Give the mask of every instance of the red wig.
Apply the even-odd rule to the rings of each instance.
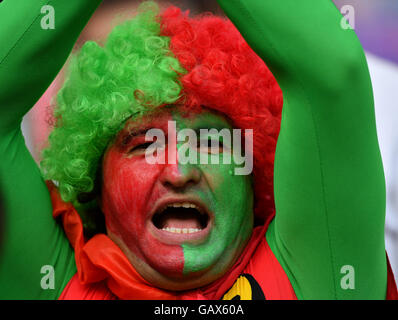
[[[171,38],[170,48],[181,64],[188,71],[180,79],[184,90],[181,102],[190,108],[199,108],[203,106],[221,112],[229,118],[234,127],[244,129],[253,129],[253,172],[255,199],[254,216],[263,220],[272,216],[274,212],[273,175],[275,149],[280,127],[281,113],[283,103],[282,92],[275,79],[265,64],[249,46],[241,35],[229,20],[209,14],[193,18],[188,17],[189,12],[182,12],[179,8],[171,7],[161,14],[161,20],[162,34]]]

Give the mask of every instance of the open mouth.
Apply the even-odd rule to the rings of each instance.
[[[200,206],[191,202],[182,202],[178,203],[170,203],[162,207],[156,211],[152,218],[152,223],[157,229],[171,233],[180,234],[192,234],[199,233],[208,226],[210,218],[206,210]]]

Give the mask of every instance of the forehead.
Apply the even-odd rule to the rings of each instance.
[[[134,132],[138,134],[152,128],[167,129],[167,125],[168,121],[175,121],[178,130],[186,128],[196,129],[205,128],[211,128],[220,129],[224,128],[233,129],[227,117],[221,113],[209,109],[205,107],[203,107],[198,110],[189,110],[181,106],[167,106],[148,113],[138,118],[128,120],[121,132],[127,132],[131,133]]]

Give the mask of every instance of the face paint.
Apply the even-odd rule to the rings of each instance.
[[[146,144],[144,131],[148,128],[160,128],[167,133],[167,122],[172,119],[169,114],[165,113],[153,119],[141,119],[140,126],[134,127],[135,122],[127,124],[117,137],[115,141],[108,149],[105,155],[103,165],[102,208],[105,216],[107,229],[115,235],[133,255],[156,270],[169,276],[181,274],[183,267],[183,254],[180,245],[168,245],[160,242],[153,237],[148,227],[148,216],[157,200],[167,195],[167,189],[163,188],[160,179],[166,165],[156,165],[148,164],[144,155],[139,154],[141,146]]]
[[[207,164],[201,164],[199,158],[202,149],[197,150],[198,163],[194,164],[147,163],[143,150],[148,146],[144,133],[147,129],[156,128],[162,129],[167,135],[168,123],[171,119],[176,122],[178,131],[187,127],[197,131],[202,128],[231,128],[225,119],[204,109],[200,114],[191,114],[187,117],[182,115],[179,109],[175,108],[172,112],[166,111],[129,123],[109,147],[104,157],[103,168],[102,205],[108,230],[128,257],[135,256],[130,260],[138,272],[142,271],[154,285],[162,286],[162,282],[155,282],[163,276],[185,284],[189,287],[198,287],[216,279],[227,271],[242,251],[252,231],[253,219],[253,194],[250,176],[239,176],[233,175],[235,164],[212,164],[210,159]],[[182,235],[160,229],[164,227],[197,227],[202,223],[203,231]],[[208,215],[206,223],[200,222],[193,212],[197,210]],[[188,209],[178,208],[184,205],[197,207]],[[207,154],[208,158],[218,156],[214,154]],[[182,143],[178,143],[177,148],[181,148]],[[182,219],[181,212],[187,214]],[[155,217],[159,217],[159,222],[155,222]],[[168,152],[168,146],[162,152]],[[175,151],[176,146],[171,146]]]
[[[179,164],[179,171],[184,172],[194,165],[201,172],[205,187],[196,186],[191,189],[209,206],[210,211],[214,214],[214,222],[206,242],[197,245],[183,244],[184,256],[184,274],[195,273],[212,268],[211,273],[222,275],[235,260],[242,250],[251,234],[253,223],[253,193],[250,176],[240,176],[233,174],[236,166],[233,162],[224,164],[223,158],[228,152],[232,154],[233,150],[223,150],[218,154],[206,154],[210,158],[205,164],[201,163],[199,152],[197,164]],[[215,128],[219,131],[224,128],[232,129],[226,121],[219,116],[209,112],[205,112],[190,119],[184,119],[177,113],[173,113],[173,118],[179,125],[178,130],[189,128],[193,129],[206,128]],[[219,164],[212,164],[216,162],[213,158],[219,156]],[[214,139],[221,138],[218,136],[209,138]]]

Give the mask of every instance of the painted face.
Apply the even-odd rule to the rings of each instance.
[[[222,276],[232,265],[241,253],[251,235],[253,224],[253,195],[251,175],[235,175],[234,170],[237,166],[233,160],[224,164],[223,158],[234,152],[231,148],[227,147],[219,136],[208,135],[203,140],[199,134],[201,129],[233,130],[225,118],[206,109],[194,114],[183,115],[177,106],[144,117],[139,120],[128,122],[108,148],[103,159],[103,181],[101,203],[105,217],[108,234],[121,248],[139,273],[148,281],[156,286],[172,290],[183,290],[203,286]],[[162,130],[166,139],[163,148],[157,150],[157,157],[166,159],[165,163],[149,163],[145,153],[152,143],[145,138],[147,131],[154,128]],[[177,135],[183,129],[191,129],[198,133],[196,143],[189,143],[190,152],[197,158],[197,163],[182,161],[182,153],[187,151],[187,143],[176,139]],[[212,157],[219,157],[219,164],[213,164]],[[207,147],[212,143],[218,147],[209,151]],[[171,121],[175,121],[175,127],[170,126]]]

